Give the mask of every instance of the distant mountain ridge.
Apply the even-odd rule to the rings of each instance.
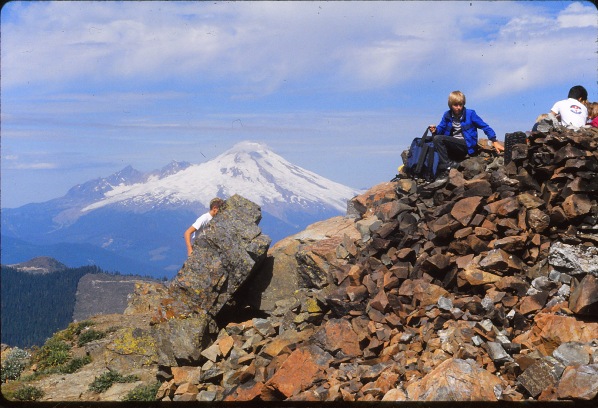
[[[7,265],[5,266],[11,267],[19,271],[34,274],[46,274],[55,272],[67,269],[67,266],[63,264],[55,259],[50,257],[45,256],[43,257],[37,257],[25,262],[17,264]]]
[[[128,186],[166,177],[185,169],[191,165],[189,162],[182,162],[172,161],[161,169],[145,174],[140,172],[129,165],[120,171],[113,174],[105,178],[98,178],[75,186],[70,189],[64,197],[49,201],[55,201],[58,207],[65,207],[65,210],[59,213],[53,220],[58,223],[68,223],[73,221],[81,216],[81,210],[85,207],[104,198],[106,194],[113,190],[119,186]]]
[[[361,191],[334,182],[290,163],[260,143],[242,142],[212,160],[199,164],[173,161],[163,168],[147,173],[142,173],[129,166],[107,177],[95,179],[73,187],[62,197],[42,203],[31,203],[15,209],[2,209],[2,245],[3,263],[19,263],[36,256],[52,256],[71,267],[81,266],[80,258],[74,252],[66,257],[57,256],[56,245],[89,245],[98,253],[87,253],[88,262],[107,270],[162,278],[173,276],[180,268],[187,257],[182,236],[185,229],[200,215],[207,210],[209,201],[217,196],[225,199],[237,193],[262,206],[261,229],[275,242],[299,231],[314,222],[345,213],[347,201]],[[124,258],[115,265],[108,260],[111,255]],[[117,264],[125,265],[121,270]]]

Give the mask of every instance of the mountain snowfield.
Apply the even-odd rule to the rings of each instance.
[[[282,216],[279,210],[281,204],[307,209],[319,204],[329,206],[341,212],[346,210],[347,200],[362,192],[330,180],[292,164],[260,143],[246,141],[237,144],[227,151],[207,162],[191,166],[174,174],[161,178],[152,175],[146,182],[129,185],[122,184],[105,193],[104,198],[82,209],[82,211],[91,211],[111,204],[136,205],[143,203],[167,202],[171,203],[200,202],[205,208],[213,197],[225,198],[238,194],[256,203],[264,210],[276,216]]]

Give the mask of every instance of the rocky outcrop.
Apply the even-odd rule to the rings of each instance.
[[[101,273],[95,273],[82,276],[78,283],[73,314],[73,321],[82,321],[98,314],[114,314],[123,313],[128,305],[129,297],[134,291],[135,285],[144,281],[153,282],[158,282],[154,279],[146,278],[138,276],[122,275],[116,275]]]
[[[153,327],[150,334],[156,341],[157,364],[165,366],[187,365],[199,362],[201,350],[210,343],[217,330],[216,317],[233,296],[260,266],[265,259],[270,242],[270,238],[262,234],[258,224],[261,218],[261,212],[258,206],[237,194],[226,201],[225,206],[196,239],[193,245],[193,252],[166,289],[157,285],[139,288],[127,313],[134,313],[140,309],[151,310]],[[151,292],[155,295],[148,298],[143,294]]]
[[[171,283],[169,290],[173,298],[186,300],[192,312],[198,314],[205,313],[214,318],[222,308],[265,258],[271,239],[263,234],[257,225],[261,218],[261,210],[256,204],[236,195],[227,200],[226,206],[195,241],[192,254]]]
[[[598,393],[598,325],[593,314],[596,303],[595,248],[598,241],[598,198],[595,183],[598,170],[598,135],[595,130],[572,131],[561,129],[548,133],[532,133],[526,143],[515,145],[508,165],[483,146],[481,153],[451,170],[447,182],[421,183],[407,178],[381,184],[350,201],[347,217],[334,220],[335,227],[320,235],[311,230],[312,239],[292,238],[272,251],[264,266],[281,268],[264,279],[257,305],[264,316],[212,325],[198,319],[202,316],[213,318],[225,300],[207,289],[219,286],[215,277],[181,277],[168,286],[140,286],[125,315],[148,316],[153,324],[130,333],[130,338],[158,340],[156,345],[143,348],[148,367],[158,368],[156,376],[163,383],[156,398],[165,401],[481,401],[558,400],[595,401]],[[216,334],[203,345],[196,339],[208,325]],[[110,351],[117,342],[117,335],[104,346]],[[196,302],[204,301],[208,312],[202,314]],[[211,256],[207,265],[219,265]],[[286,275],[291,283],[281,285]]]
[[[286,300],[293,296],[296,291],[305,288],[320,288],[327,285],[327,277],[332,269],[347,263],[343,256],[339,258],[337,250],[343,242],[352,243],[361,236],[355,225],[354,219],[347,217],[340,216],[312,224],[303,231],[282,240],[269,249],[267,259],[263,265],[237,297],[239,301],[257,310],[270,314],[275,310],[277,302]]]

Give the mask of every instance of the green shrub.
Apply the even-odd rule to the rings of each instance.
[[[115,371],[108,371],[99,376],[95,378],[93,382],[90,384],[89,389],[94,392],[99,393],[103,392],[110,388],[114,383],[125,383],[134,382],[139,379],[137,376],[133,375],[124,376],[119,373]]]
[[[58,368],[59,372],[67,374],[73,373],[75,372],[85,365],[91,363],[91,357],[87,355],[83,357],[74,358],[70,360],[65,364],[59,367]]]
[[[94,322],[90,320],[86,320],[75,324],[75,334],[79,335],[80,333],[88,327],[95,325],[95,322]]]
[[[160,382],[156,382],[152,384],[142,384],[136,387],[128,393],[122,398],[122,401],[155,401],[158,390],[162,384]]]
[[[40,375],[58,373],[70,374],[75,372],[85,365],[91,363],[91,357],[87,356],[75,358],[72,358],[70,351],[72,347],[64,341],[61,336],[54,336],[46,341],[44,345],[33,353],[32,361],[38,364],[38,370],[27,378],[27,380],[32,380],[39,377]]]
[[[77,345],[80,347],[89,342],[100,339],[104,338],[106,334],[104,332],[95,330],[93,329],[88,329],[80,334],[79,337]]]
[[[33,386],[23,386],[15,391],[13,395],[14,399],[22,401],[35,401],[43,397],[44,393],[41,389]]]
[[[47,367],[36,371],[28,375],[20,378],[22,381],[27,382],[33,381],[45,375],[50,374],[60,373],[65,374],[70,374],[75,372],[85,365],[90,363],[92,360],[90,356],[84,356],[70,359],[65,363],[61,365],[53,367]]]
[[[61,340],[65,340],[70,341],[74,340],[75,335],[79,335],[84,330],[89,327],[95,324],[93,321],[88,320],[76,323],[72,323],[64,330],[54,335]]]
[[[41,369],[52,367],[56,367],[66,363],[70,359],[70,354],[69,352],[71,347],[68,344],[56,337],[52,337],[46,341],[44,345],[34,354],[33,359],[34,362],[38,363],[38,367]]]
[[[4,383],[9,380],[14,380],[18,379],[25,368],[27,366],[30,355],[28,352],[19,348],[15,348],[10,351],[0,369],[0,382]]]
[[[48,372],[44,371],[37,370],[37,371],[29,373],[29,374],[22,376],[19,379],[21,382],[26,383],[34,381],[38,379],[47,373]]]

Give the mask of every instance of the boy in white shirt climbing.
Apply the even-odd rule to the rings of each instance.
[[[192,236],[197,236],[206,226],[211,219],[217,214],[225,202],[219,198],[215,198],[210,201],[210,210],[201,216],[185,231],[184,236],[185,241],[187,248],[188,256],[190,256],[192,252],[192,244],[191,240]]]

